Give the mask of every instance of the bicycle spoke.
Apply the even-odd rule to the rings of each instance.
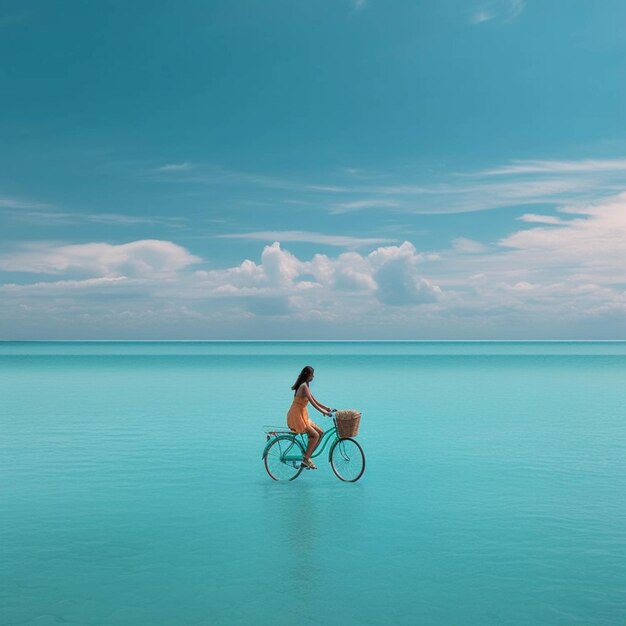
[[[288,436],[278,437],[271,443],[266,452],[264,463],[267,471],[271,478],[275,480],[292,480],[299,475],[302,469],[297,461],[285,460],[286,456],[300,457],[305,453],[300,443],[292,437]]]

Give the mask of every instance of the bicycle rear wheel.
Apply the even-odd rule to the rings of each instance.
[[[339,438],[333,445],[330,451],[330,462],[334,473],[340,480],[348,482],[355,482],[360,479],[364,472],[365,468],[365,455],[359,443],[355,440],[351,438]]]
[[[304,454],[304,449],[301,443],[294,437],[287,435],[276,437],[268,448],[264,457],[264,463],[266,471],[273,480],[280,481],[291,481],[298,477],[302,470],[301,461]],[[287,455],[291,460],[286,460]]]

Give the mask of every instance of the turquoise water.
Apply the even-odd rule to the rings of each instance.
[[[0,624],[415,624],[624,624],[626,611],[626,343],[404,342],[169,342],[0,343]],[[368,462],[364,478],[356,484],[339,483],[324,460],[290,484],[275,483],[265,474],[261,459],[264,424],[281,425],[291,400],[289,387],[304,364],[317,368],[313,392],[328,405],[363,410],[360,437]]]

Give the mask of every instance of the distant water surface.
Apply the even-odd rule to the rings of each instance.
[[[0,624],[497,624],[625,624],[626,606],[626,342],[0,342]],[[367,454],[367,470],[355,485],[338,482],[324,459],[292,483],[276,484],[265,474],[261,460],[264,424],[282,425],[291,400],[290,385],[306,363],[317,369],[312,391],[325,403],[364,412],[359,439]]]

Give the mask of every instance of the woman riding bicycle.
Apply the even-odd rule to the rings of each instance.
[[[302,460],[303,466],[308,469],[317,469],[310,458],[324,432],[322,428],[313,422],[308,416],[307,405],[310,401],[312,406],[324,415],[331,416],[331,408],[324,405],[317,400],[310,391],[309,384],[314,379],[314,368],[305,365],[291,389],[294,390],[294,399],[287,415],[288,428],[297,433],[306,433],[308,437],[308,445]]]

